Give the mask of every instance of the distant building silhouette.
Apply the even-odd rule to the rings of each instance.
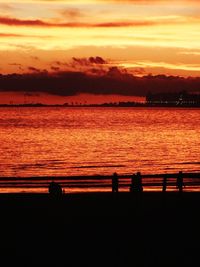
[[[181,92],[170,93],[172,92],[166,93],[156,93],[154,94],[150,92],[149,91],[146,97],[146,104],[149,106],[174,106],[193,107],[200,107],[200,94],[194,94],[188,93],[185,91],[179,91]]]

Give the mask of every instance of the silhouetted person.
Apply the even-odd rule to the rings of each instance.
[[[51,196],[51,197],[55,198],[59,198],[62,194],[62,189],[60,185],[60,184],[57,183],[53,181],[49,184],[49,193]]]
[[[118,191],[118,175],[116,172],[113,174],[112,181],[112,192],[115,193],[113,192],[117,193]]]
[[[140,171],[139,173],[138,171],[135,177],[135,181],[136,191],[139,192],[143,192],[142,179]]]
[[[167,177],[168,176],[164,175],[163,182],[163,186],[162,191],[165,192],[166,192],[167,186]]]
[[[136,179],[137,179],[135,174],[133,174],[131,178],[130,191],[131,193],[139,191],[137,190],[137,186]]]
[[[182,192],[183,188],[183,184],[184,186],[183,181],[183,175],[182,171],[179,171],[176,182],[176,187],[178,188],[179,192]]]

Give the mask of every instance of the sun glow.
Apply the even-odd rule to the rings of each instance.
[[[71,71],[100,76],[109,74],[111,68],[112,77],[125,72],[136,76],[164,74],[164,75],[199,76],[200,68],[200,52],[199,45],[200,41],[199,30],[200,18],[199,20],[200,5],[198,1],[166,1],[159,0],[141,1],[120,1],[114,0],[106,1],[100,0],[60,1],[23,0],[9,2],[0,0],[0,9],[1,13],[0,20],[0,55],[2,59],[0,63],[0,70],[1,74],[18,73],[51,73]],[[90,57],[103,59],[100,63],[88,61]]]

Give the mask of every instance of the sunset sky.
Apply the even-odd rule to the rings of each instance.
[[[0,81],[0,91],[1,103],[12,101],[24,101],[24,94],[33,95],[30,101],[57,102],[61,103],[75,100],[84,101],[123,100],[132,99],[136,96],[143,97],[147,88],[141,94],[136,87],[134,92],[130,92],[133,80],[132,76],[137,76],[140,82],[142,77],[149,75],[181,76],[187,81],[189,77],[200,77],[200,36],[199,32],[200,26],[200,1],[153,0],[144,1],[140,0],[105,0],[62,0],[16,0],[6,1],[0,1],[0,54],[1,58],[0,65],[0,73],[8,79],[7,74],[18,73],[17,81],[22,78],[27,79],[27,74],[31,74],[35,78],[42,75],[47,79],[51,76],[56,77],[55,87],[50,89],[40,88],[46,86],[46,81],[32,89],[27,89],[29,83],[23,88],[13,86]],[[72,83],[68,76],[73,73],[75,80],[79,79],[81,86],[77,84],[71,86],[68,94],[68,84],[66,89],[62,79],[69,79],[69,85]],[[90,84],[90,89],[81,87],[86,78],[86,84]],[[91,83],[94,84],[94,97],[87,96],[93,91]],[[119,79],[122,85],[118,88],[114,85]],[[102,82],[102,94],[100,85],[96,90],[96,85]],[[128,83],[130,88],[124,93]],[[62,82],[62,87],[56,85]],[[84,78],[79,74],[85,74]]]

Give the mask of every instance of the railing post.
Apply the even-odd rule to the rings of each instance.
[[[176,186],[178,189],[180,193],[181,193],[183,189],[183,184],[184,186],[183,181],[183,175],[182,171],[179,171],[178,176],[177,174]]]
[[[167,186],[167,175],[164,175],[163,180],[163,184],[162,191],[165,192],[166,192]]]

